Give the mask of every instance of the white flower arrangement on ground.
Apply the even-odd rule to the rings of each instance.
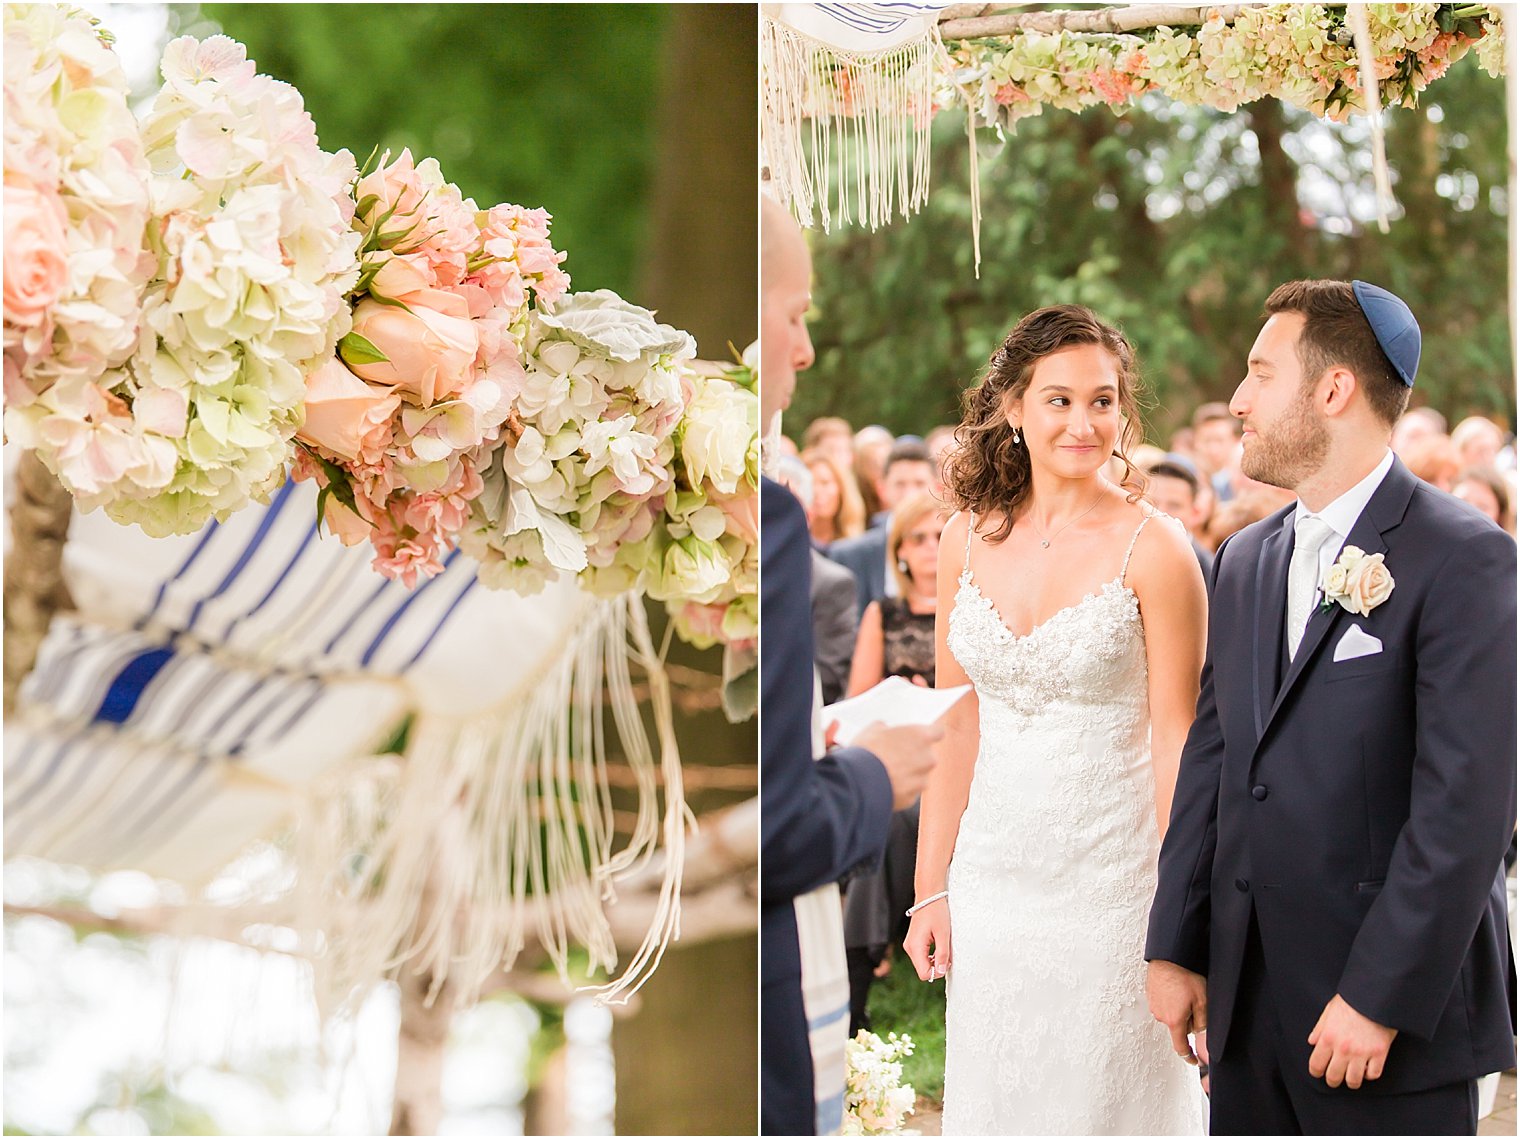
[[[861,1029],[846,1045],[846,1081],[842,1135],[901,1134],[904,1117],[913,1111],[916,1095],[913,1087],[902,1083],[902,1060],[913,1053],[914,1047],[911,1037],[890,1033],[885,1041],[869,1030]]]
[[[128,83],[106,35],[85,15],[49,5],[7,4],[4,10],[4,385],[6,434],[24,447],[33,448],[73,493],[94,496],[124,477],[154,479],[157,460],[128,407],[101,378],[136,349],[143,291],[154,266],[143,241],[149,215],[148,164],[128,98]]]

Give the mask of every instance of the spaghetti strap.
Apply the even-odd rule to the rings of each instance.
[[[975,519],[974,512],[967,510],[967,533],[965,550],[963,560],[963,567],[962,574],[969,572],[969,552],[970,552]]]
[[[1125,556],[1119,577],[1119,584],[1123,587],[1129,562],[1141,531],[1154,515],[1154,510],[1146,510],[1144,517],[1133,535]]]

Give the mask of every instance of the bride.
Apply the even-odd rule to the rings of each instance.
[[[1139,439],[1134,356],[1124,337],[1083,307],[1042,308],[1021,320],[994,354],[981,384],[968,392],[946,485],[958,513],[942,532],[936,670],[942,687],[971,682],[975,692],[951,712],[939,763],[922,798],[914,908],[905,947],[922,979],[948,978],[944,1134],[1198,1134],[1203,1127],[1199,1078],[1176,1060],[1166,1031],[1147,1013],[1143,945],[1161,832],[1166,824],[1182,746],[1194,712],[1205,645],[1205,588],[1185,532],[1139,502],[1138,474],[1124,455]],[[1126,467],[1121,486],[1104,477],[1111,455]]]

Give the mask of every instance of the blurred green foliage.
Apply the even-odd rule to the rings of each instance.
[[[361,163],[374,146],[437,158],[445,175],[484,208],[502,201],[549,209],[554,245],[571,254],[565,264],[578,291],[605,287],[632,296],[645,243],[664,37],[671,16],[667,6],[647,4],[204,4],[198,8],[170,8],[179,32],[208,33],[207,18],[245,45],[261,71],[291,83],[301,91],[325,149],[349,148]]]
[[[1505,87],[1467,58],[1425,91],[1421,109],[1387,111],[1387,150],[1399,207],[1388,235],[1351,219],[1350,202],[1363,217],[1372,203],[1371,149],[1364,123],[1330,127],[1270,100],[1227,114],[1152,99],[1120,118],[1104,107],[1077,114],[1052,110],[1022,121],[1003,144],[986,131],[980,141],[982,213],[980,281],[974,275],[965,119],[947,112],[934,124],[933,187],[923,213],[875,232],[853,227],[813,233],[816,365],[801,380],[787,426],[797,435],[813,416],[831,414],[920,434],[939,422],[958,423],[958,394],[976,380],[992,351],[1021,316],[1042,305],[1076,301],[1123,327],[1136,347],[1151,397],[1149,438],[1162,443],[1200,401],[1227,398],[1238,382],[1270,289],[1296,277],[1363,277],[1404,295],[1423,324],[1424,350],[1415,402],[1431,403],[1451,419],[1482,412],[1513,422],[1515,399],[1509,340]]]

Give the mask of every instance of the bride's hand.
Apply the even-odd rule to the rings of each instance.
[[[931,982],[946,975],[951,965],[951,947],[948,899],[941,898],[915,913],[911,919],[909,930],[904,942],[904,948],[914,965],[920,980]]]

